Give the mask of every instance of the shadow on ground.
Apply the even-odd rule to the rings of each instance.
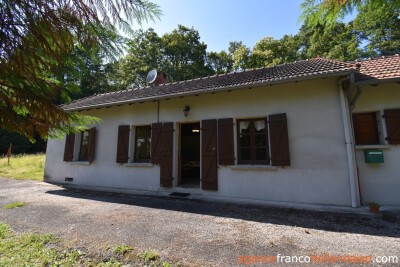
[[[207,215],[226,218],[231,218],[262,223],[284,225],[336,232],[343,232],[360,234],[377,236],[400,237],[400,218],[387,214],[380,216],[375,216],[335,213],[331,212],[298,210],[291,208],[281,208],[239,204],[224,203],[173,197],[165,197],[143,196],[115,193],[98,192],[85,190],[69,189],[61,189],[48,191],[46,193],[59,196],[92,200],[96,201],[123,204],[150,208],[176,211],[188,213]]]

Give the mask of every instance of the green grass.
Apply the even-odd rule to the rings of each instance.
[[[0,223],[0,266],[9,266],[18,267],[33,266],[54,267],[59,266],[72,267],[76,266],[99,267],[145,266],[154,267],[177,267],[182,265],[178,263],[174,264],[161,260],[159,253],[153,250],[148,250],[137,254],[133,252],[134,248],[126,245],[121,245],[101,250],[104,250],[93,254],[86,252],[84,248],[76,249],[71,243],[67,243],[51,234],[26,233],[18,234],[12,231],[7,224]]]
[[[11,209],[19,207],[22,207],[26,205],[26,203],[24,202],[14,202],[3,206],[3,208],[7,209]]]
[[[12,178],[17,179],[27,179],[41,181],[43,180],[44,172],[45,158],[45,154],[27,155],[23,154],[21,155],[13,155],[10,159],[10,165],[8,165],[7,158],[0,158],[0,177]]]

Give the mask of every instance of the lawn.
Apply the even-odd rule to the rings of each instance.
[[[45,159],[45,154],[41,154],[29,155],[23,154],[21,155],[13,155],[10,159],[10,163],[8,166],[8,161],[6,157],[0,158],[0,177],[4,177],[18,179],[27,179],[41,181],[43,180],[44,173]]]
[[[91,254],[74,247],[71,245],[67,245],[60,239],[51,234],[26,233],[18,234],[12,231],[7,224],[0,223],[0,266],[13,266],[17,267],[30,266],[78,266],[107,267],[135,266],[169,267],[182,265],[178,264],[173,264],[162,260],[158,252],[150,250],[148,251],[138,252],[132,247],[126,245],[122,245],[111,247],[105,247],[100,254]]]

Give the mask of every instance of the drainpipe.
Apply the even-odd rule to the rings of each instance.
[[[349,78],[343,78],[338,81],[339,92],[342,115],[345,137],[345,143],[346,147],[348,164],[349,172],[349,176],[351,199],[351,204],[354,209],[360,206],[359,194],[358,185],[358,178],[356,164],[355,152],[354,148],[352,135],[351,130],[352,128],[350,122],[350,117],[349,104],[344,94],[342,82]],[[354,82],[354,74],[350,74],[349,79],[350,77],[350,86],[353,86]]]

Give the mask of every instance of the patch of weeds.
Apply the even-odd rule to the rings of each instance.
[[[22,207],[26,205],[26,203],[24,202],[14,202],[3,206],[3,208],[7,209],[11,209],[19,207]]]
[[[102,262],[96,266],[101,267],[121,267],[123,264],[114,258],[113,257],[104,262]]]
[[[0,239],[4,239],[9,230],[8,226],[5,224],[0,224]]]
[[[138,256],[146,263],[148,263],[156,261],[160,258],[160,256],[158,252],[153,250],[148,250],[141,252]]]
[[[113,250],[115,254],[116,253],[120,255],[124,255],[129,252],[133,250],[133,247],[126,245],[118,245],[120,246],[116,246]]]

